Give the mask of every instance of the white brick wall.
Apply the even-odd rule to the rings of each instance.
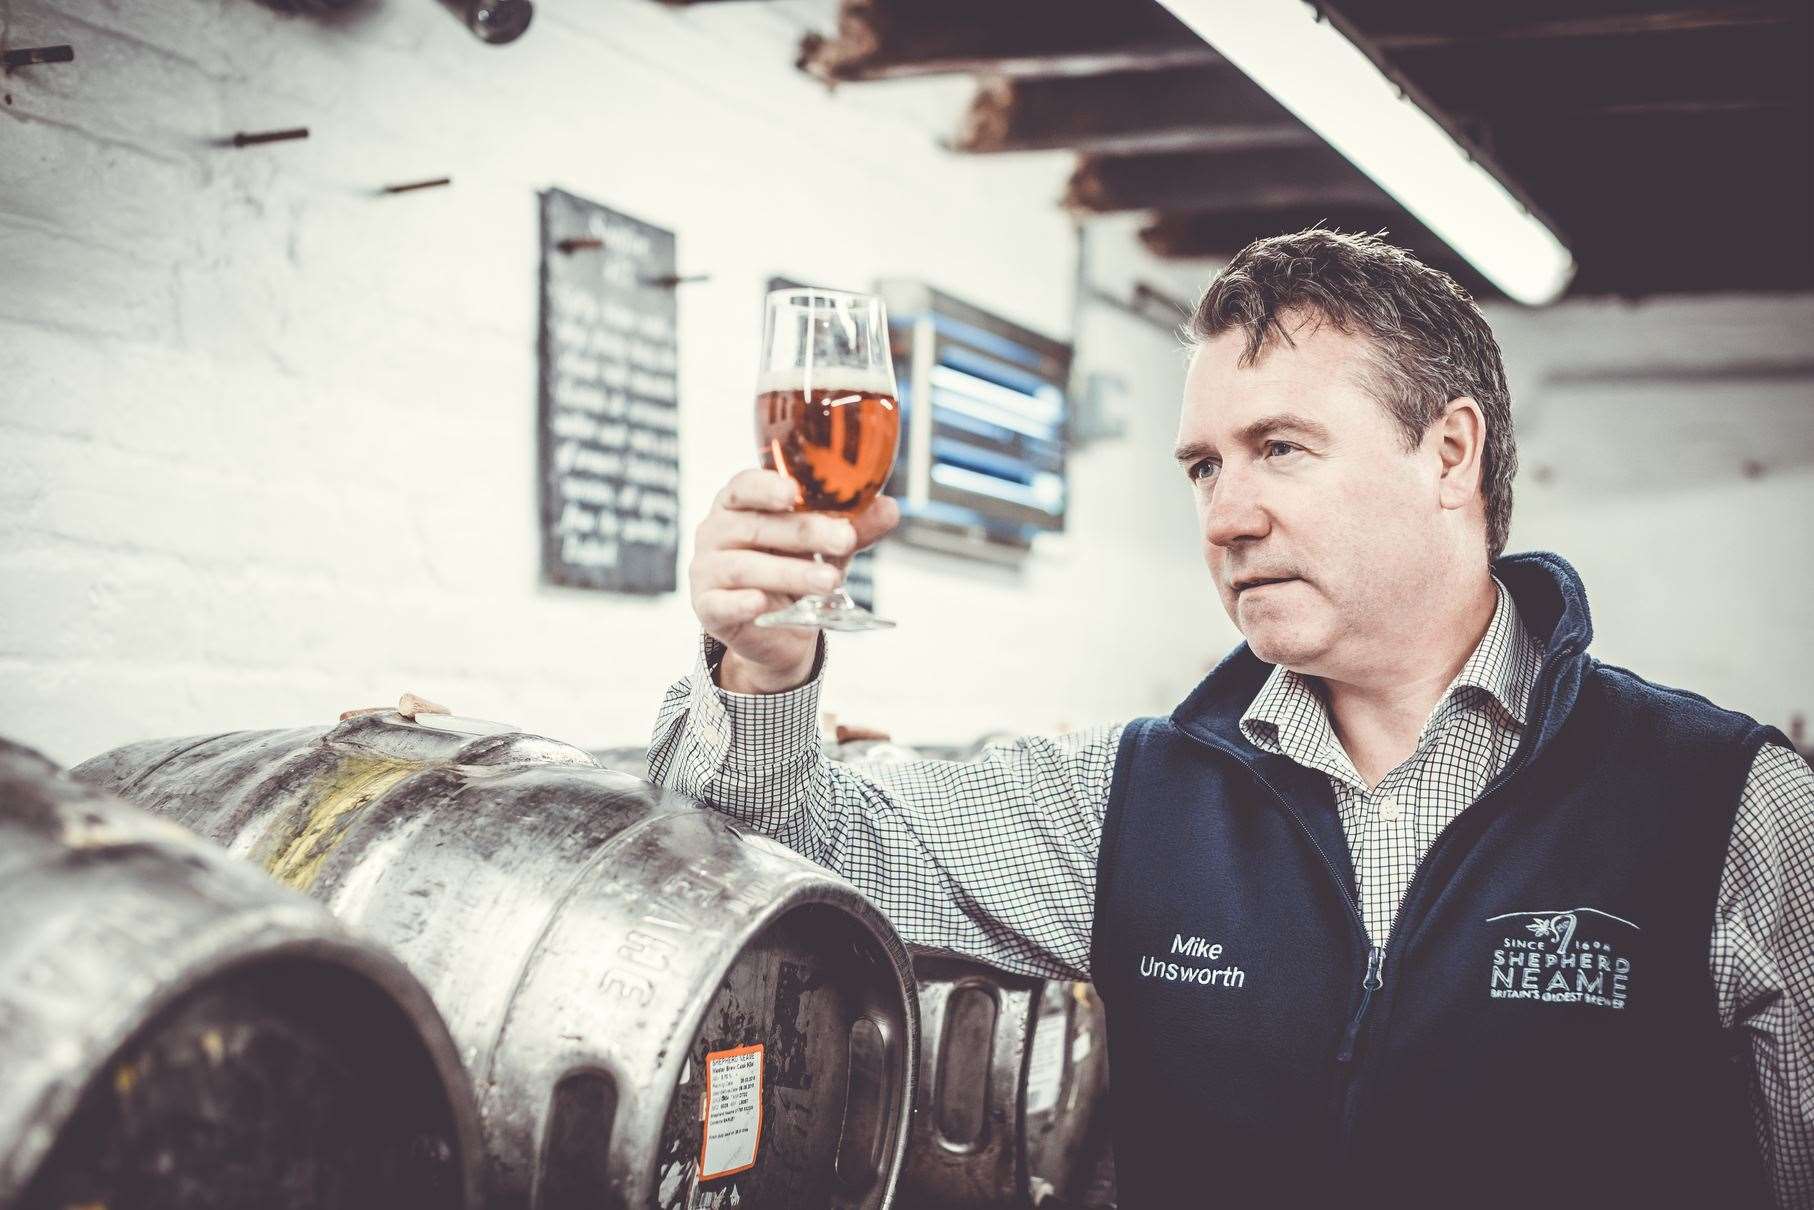
[[[140,736],[320,722],[408,690],[584,744],[643,738],[662,685],[688,666],[695,634],[684,593],[645,601],[540,585],[535,544],[535,190],[555,184],[677,230],[683,271],[714,275],[681,293],[684,532],[731,471],[752,461],[750,399],[759,292],[772,272],[860,286],[882,275],[916,275],[1063,337],[1072,325],[1072,232],[1054,204],[1065,156],[957,160],[936,149],[926,118],[954,114],[962,82],[823,90],[789,66],[800,28],[827,22],[831,0],[666,7],[644,0],[538,0],[536,24],[515,46],[483,47],[429,0],[375,0],[339,23],[280,17],[252,0],[10,0],[7,45],[75,44],[77,62],[16,72],[0,125],[0,730],[68,762]],[[899,631],[837,639],[829,706],[912,739],[953,739],[996,728],[1046,729],[1165,709],[1236,639],[1199,566],[1188,496],[1168,464],[1182,363],[1171,338],[1114,312],[1089,308],[1079,322],[1084,358],[1129,380],[1130,436],[1078,454],[1073,529],[1017,572],[901,548],[883,551],[878,590]],[[1572,556],[1590,576],[1608,651],[1776,720],[1808,706],[1806,541],[1767,558],[1730,535],[1804,526],[1814,491],[1803,475],[1717,483],[1656,501],[1574,496],[1572,473],[1522,497],[1518,531]],[[1514,360],[1570,331],[1593,356],[1622,348],[1638,365],[1658,353],[1731,361],[1754,344],[1807,357],[1807,299],[1684,305],[1665,324],[1590,309],[1507,339]],[[1707,569],[1747,578],[1745,593],[1698,575],[1639,592],[1662,538],[1689,536]],[[310,140],[235,151],[210,145],[231,133],[307,124]],[[379,185],[447,174],[453,187],[381,199]],[[1780,432],[1807,433],[1805,391]]]
[[[1599,656],[1660,682],[1687,688],[1785,729],[1799,712],[1814,729],[1814,295],[1576,302],[1541,313],[1495,308],[1490,315],[1504,351],[1515,401],[1521,460],[1510,546],[1555,549],[1575,563],[1590,591]],[[1762,468],[1755,478],[1746,475],[1748,460]]]

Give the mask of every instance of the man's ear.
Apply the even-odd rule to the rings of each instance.
[[[1462,396],[1451,401],[1431,431],[1440,461],[1439,502],[1444,508],[1464,508],[1482,492],[1486,423],[1481,407],[1470,397]]]

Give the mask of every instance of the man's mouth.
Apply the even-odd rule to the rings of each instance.
[[[1289,582],[1297,577],[1283,577],[1279,578],[1255,578],[1238,581],[1234,584],[1234,591],[1238,595],[1249,589],[1279,583]]]

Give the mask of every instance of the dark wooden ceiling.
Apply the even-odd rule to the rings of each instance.
[[[1808,0],[1731,4],[1633,0],[1522,0],[1517,6],[1436,0],[1340,0],[1324,5],[1553,222],[1580,264],[1571,295],[1814,289],[1814,25]],[[838,30],[806,38],[799,66],[833,83],[952,72],[976,74],[978,90],[949,145],[978,155],[1073,147],[1081,156],[1063,202],[1082,215],[1130,210],[1151,212],[1145,243],[1165,256],[1227,256],[1251,239],[1321,221],[1348,229],[1382,229],[1488,296],[1491,287],[1391,199],[1152,0],[843,0]]]

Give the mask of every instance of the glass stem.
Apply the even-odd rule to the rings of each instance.
[[[841,584],[838,588],[830,591],[809,594],[812,598],[825,602],[850,607],[854,606],[854,601],[849,597]],[[812,555],[816,566],[826,566],[826,561],[821,552],[815,550]]]

